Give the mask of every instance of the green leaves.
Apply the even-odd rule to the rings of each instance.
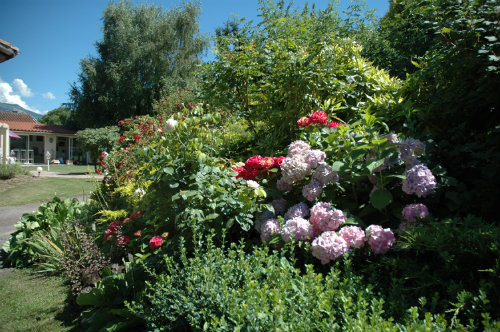
[[[378,209],[382,209],[388,205],[393,202],[393,197],[391,193],[389,191],[385,190],[378,189],[373,192],[370,197],[370,201],[373,206]]]

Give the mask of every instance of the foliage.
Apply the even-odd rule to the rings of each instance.
[[[145,318],[148,331],[161,330],[199,330],[224,331],[232,330],[285,331],[401,331],[433,330],[446,331],[460,330],[466,328],[457,321],[452,328],[442,315],[420,314],[422,308],[404,307],[407,312],[404,318],[396,320],[387,315],[388,304],[377,296],[377,291],[353,273],[348,260],[344,265],[338,263],[324,274],[315,272],[312,266],[306,265],[302,271],[294,267],[293,256],[291,260],[284,255],[268,249],[255,247],[250,253],[246,253],[243,244],[233,244],[227,249],[215,246],[209,242],[205,247],[196,249],[193,257],[188,257],[185,248],[181,248],[181,261],[177,262],[170,257],[166,257],[163,263],[168,272],[159,274],[151,272],[155,279],[147,286],[144,300],[127,304],[132,313]]]
[[[500,76],[500,42],[498,38],[500,31],[497,1],[471,1],[462,3],[446,1],[438,4],[429,4],[424,7],[434,13],[433,24],[427,28],[435,34],[435,43],[417,63],[419,70],[408,77],[403,94],[408,101],[407,108],[411,113],[405,124],[416,137],[429,137],[434,141],[432,162],[440,165],[445,169],[450,180],[450,188],[446,194],[446,198],[456,200],[456,213],[463,215],[470,213],[479,214],[490,220],[496,220],[496,201],[491,198],[500,196],[500,120],[499,116],[500,98],[498,91]]]
[[[131,2],[124,1],[117,3],[110,3],[104,11],[103,22],[103,39],[96,43],[98,57],[83,58],[80,64],[81,70],[77,83],[73,83],[70,94],[76,122],[80,128],[105,126],[113,124],[122,118],[153,113],[153,104],[162,97],[191,85],[190,76],[199,62],[199,57],[206,46],[206,42],[199,34],[198,20],[200,9],[198,4],[189,2],[165,11],[160,7],[153,5],[141,5],[133,8]]]
[[[450,319],[460,318],[464,322],[469,319],[475,320],[475,328],[480,329],[478,325],[482,320],[483,312],[497,318],[500,316],[500,299],[498,290],[500,261],[499,251],[500,228],[496,225],[488,223],[478,217],[470,216],[464,218],[442,219],[428,218],[420,222],[418,226],[409,229],[402,233],[396,247],[397,255],[383,257],[356,263],[357,267],[367,278],[370,282],[378,286],[390,305],[390,312],[397,317],[404,314],[404,304],[416,305],[419,298],[426,297],[426,309],[432,312],[447,312]]]
[[[253,224],[254,212],[262,208],[258,202],[263,198],[264,192],[256,193],[245,184],[234,178],[230,162],[220,158],[218,152],[222,143],[221,118],[219,114],[206,109],[201,105],[192,105],[166,120],[167,114],[161,113],[157,118],[141,117],[124,121],[120,123],[125,131],[120,139],[122,148],[103,158],[103,170],[107,172],[102,189],[102,193],[112,210],[125,209],[132,215],[127,218],[116,219],[121,224],[119,233],[113,233],[107,240],[115,239],[126,234],[128,240],[126,248],[135,252],[150,252],[149,241],[154,237],[164,234],[164,238],[168,237],[167,243],[174,242],[181,236],[189,238],[194,231],[203,233],[212,228],[217,229],[220,235],[224,232],[234,233],[247,232]],[[177,122],[174,128],[168,129],[168,122]]]
[[[96,287],[89,292],[79,294],[76,300],[77,304],[84,307],[81,317],[81,329],[85,331],[121,331],[134,329],[137,330],[142,324],[142,320],[124,307],[124,301],[134,299],[144,286],[144,277],[141,273],[141,270],[134,267],[132,263],[128,262],[124,264],[124,271],[112,271],[108,266],[101,272],[102,278],[97,284]]]
[[[204,66],[200,90],[205,101],[232,112],[240,119],[245,119],[258,140],[258,153],[271,154],[280,148],[296,134],[294,123],[298,118],[322,106],[324,100],[331,99],[331,108],[325,111],[334,113],[346,121],[359,120],[361,110],[370,109],[381,116],[387,116],[398,103],[397,93],[400,83],[381,70],[376,69],[360,56],[361,48],[345,31],[347,23],[341,21],[333,5],[322,11],[306,8],[302,11],[293,11],[282,2],[261,1],[260,14],[263,22],[253,26],[243,21],[219,30],[216,43],[216,59]]]
[[[41,117],[39,121],[41,123],[49,124],[58,125],[68,128],[75,128],[75,124],[73,122],[71,111],[68,107],[59,107],[48,112]]]
[[[19,164],[13,164],[1,163],[0,166],[0,180],[4,180],[13,178],[17,175],[27,175],[27,170],[22,168]]]
[[[88,128],[77,132],[77,139],[83,150],[89,152],[92,160],[95,162],[102,151],[111,151],[117,145],[118,137],[118,128],[113,126],[109,127],[98,128],[96,129]]]

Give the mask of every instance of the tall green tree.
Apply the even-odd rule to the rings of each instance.
[[[70,94],[76,121],[80,128],[95,127],[112,124],[125,117],[153,113],[153,103],[161,97],[185,88],[191,84],[193,71],[200,62],[200,58],[207,45],[206,39],[200,36],[198,23],[200,8],[198,3],[189,2],[165,11],[160,7],[153,5],[140,5],[134,8],[130,1],[110,3],[104,11],[103,22],[103,40],[96,42],[97,56],[81,59],[81,70],[78,81],[72,85]]]
[[[71,110],[66,107],[62,106],[52,110],[48,112],[39,119],[39,123],[58,125],[63,126],[69,128],[73,128],[74,124],[71,117]]]

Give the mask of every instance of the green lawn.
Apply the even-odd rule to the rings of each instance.
[[[15,270],[11,273],[0,278],[0,332],[34,331],[47,332],[69,331],[75,328],[77,314],[67,305],[69,288],[64,282],[62,278],[56,277],[48,277],[33,273],[31,269],[25,269],[21,270]]]
[[[90,174],[88,173],[94,174],[94,166],[92,165],[50,165],[49,170],[51,172],[63,173],[68,174]],[[47,165],[37,165],[35,166],[22,166],[24,170],[25,169],[29,171],[37,170],[37,167],[41,166],[43,170],[43,171],[47,171]]]
[[[48,178],[26,177],[26,180],[10,186],[8,182],[3,183],[0,179],[0,206],[10,206],[26,204],[37,202],[45,202],[49,201],[56,195],[63,199],[79,195],[84,195],[88,197],[91,191],[94,191],[96,186],[100,181],[94,179],[52,178]]]

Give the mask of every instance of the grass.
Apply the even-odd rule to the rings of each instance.
[[[55,332],[64,331],[69,331],[75,329],[77,312],[72,309],[68,304],[68,300],[69,286],[65,284],[63,279],[58,277],[49,277],[34,273],[33,270],[28,269],[16,270],[0,278],[0,332],[33,331],[51,331]]]
[[[29,172],[23,168],[18,164],[12,164],[14,165],[0,163],[0,179],[4,180],[12,178],[18,175],[25,175]]]
[[[97,183],[96,179],[50,178],[42,178],[25,176],[7,180],[0,180],[0,206],[12,206],[33,203],[50,201],[56,195],[63,199],[83,194],[88,195],[94,190]]]
[[[88,173],[94,174],[94,165],[50,165],[49,170],[51,172],[61,173],[68,174],[90,174]],[[28,171],[36,171],[38,166],[42,166],[43,171],[47,171],[47,165],[36,165],[34,166],[23,166],[23,169],[26,169]]]

